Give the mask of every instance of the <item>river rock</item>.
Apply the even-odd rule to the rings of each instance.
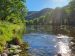
[[[15,51],[13,50],[9,50],[9,53],[13,53]]]
[[[13,52],[18,53],[22,51],[22,50],[17,49]]]
[[[2,56],[9,56],[5,53],[2,53]]]
[[[11,48],[15,48],[16,49],[21,47],[18,45],[11,45]]]
[[[19,56],[19,54],[15,54],[17,55],[12,55],[15,56]]]

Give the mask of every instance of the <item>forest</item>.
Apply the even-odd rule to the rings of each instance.
[[[75,17],[74,15],[75,13],[75,1],[73,0],[69,2],[69,4],[63,7],[58,7],[54,9],[50,8],[46,8],[41,10],[42,11],[29,11],[28,14],[26,18],[27,20],[27,24],[38,25],[44,25],[42,24],[47,25],[68,25],[75,26],[75,22],[74,24],[75,20],[74,21]]]

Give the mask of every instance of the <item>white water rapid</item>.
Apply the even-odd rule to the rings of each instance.
[[[57,44],[58,52],[57,56],[71,56],[71,51],[69,47],[69,37],[64,35],[59,34],[57,37]],[[58,55],[59,54],[61,55]]]

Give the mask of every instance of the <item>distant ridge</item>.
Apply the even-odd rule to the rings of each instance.
[[[52,11],[54,10],[50,8],[46,8],[44,9],[43,9],[39,11],[29,11],[27,16],[26,19],[27,20],[31,20],[35,18],[37,18],[41,16],[45,15],[51,12]]]

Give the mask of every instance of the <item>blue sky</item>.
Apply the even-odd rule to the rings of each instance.
[[[51,8],[62,7],[68,4],[69,0],[27,0],[26,5],[29,11],[38,11],[44,8]]]

